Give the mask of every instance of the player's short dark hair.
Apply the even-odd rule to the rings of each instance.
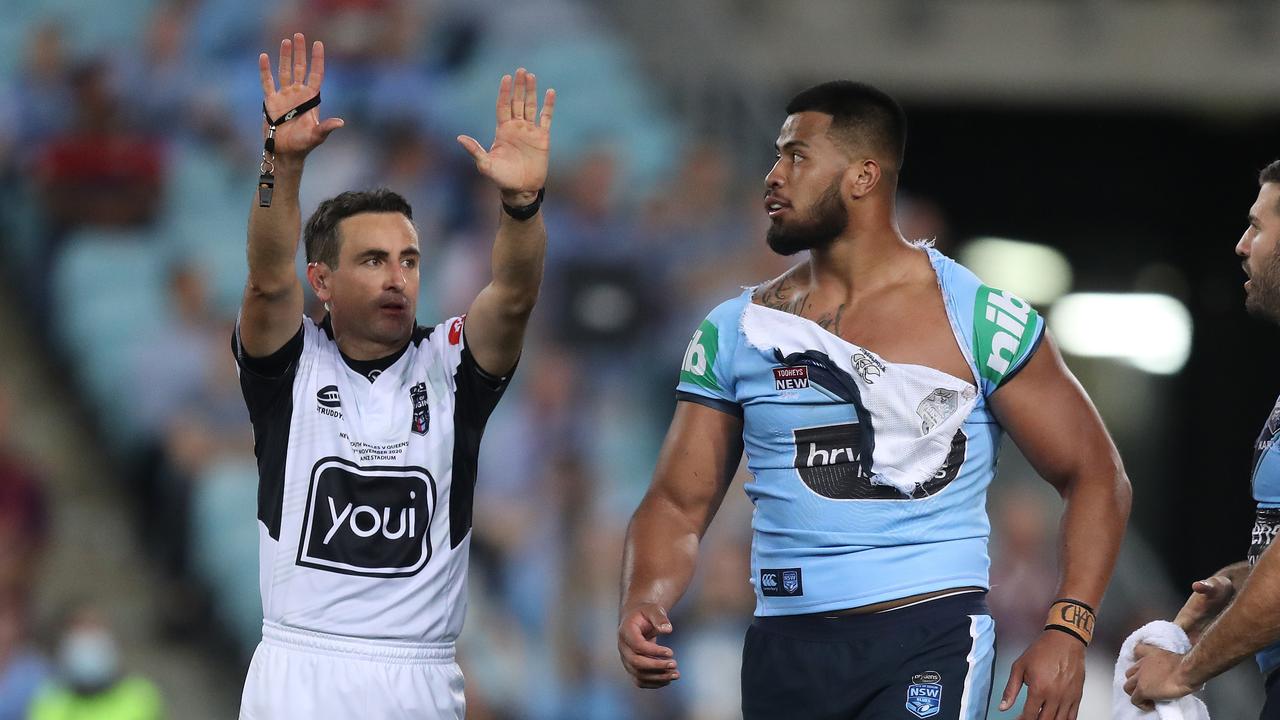
[[[360,213],[399,212],[412,222],[412,209],[408,202],[399,194],[386,188],[379,188],[373,190],[344,192],[321,203],[307,222],[304,232],[304,243],[307,262],[322,262],[333,268],[337,267],[340,250],[340,242],[337,226],[344,219]]]
[[[823,83],[805,90],[794,96],[785,108],[788,115],[808,111],[824,113],[834,117],[829,132],[837,143],[846,148],[857,146],[866,147],[878,152],[893,163],[895,169],[901,168],[904,156],[907,129],[906,116],[901,106],[888,94],[868,84],[846,80],[838,80]]]

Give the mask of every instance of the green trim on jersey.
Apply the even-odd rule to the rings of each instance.
[[[691,383],[713,391],[723,392],[715,376],[714,369],[719,344],[717,327],[709,320],[704,320],[693,336],[686,351],[682,365],[680,376],[680,381]]]
[[[974,358],[982,377],[992,384],[992,389],[998,388],[1011,370],[1015,369],[1022,363],[1034,340],[1039,322],[1038,313],[1029,303],[1010,293],[983,285],[978,290],[974,308]]]

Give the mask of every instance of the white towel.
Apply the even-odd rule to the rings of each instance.
[[[1113,699],[1112,720],[1209,720],[1208,709],[1201,700],[1192,694],[1176,700],[1157,702],[1153,711],[1146,711],[1134,706],[1123,688],[1126,681],[1126,672],[1135,662],[1134,652],[1138,644],[1145,643],[1172,652],[1183,654],[1190,650],[1191,644],[1184,631],[1173,623],[1165,621],[1154,621],[1140,628],[1129,636],[1123,644],[1116,663],[1113,681]]]

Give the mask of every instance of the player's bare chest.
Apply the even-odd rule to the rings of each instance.
[[[810,307],[809,318],[829,332],[850,343],[869,350],[889,362],[930,367],[971,383],[973,376],[958,343],[940,293],[935,288],[930,291],[901,292],[825,308]]]

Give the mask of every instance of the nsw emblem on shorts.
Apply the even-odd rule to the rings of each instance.
[[[429,427],[429,411],[427,390],[425,383],[420,382],[410,388],[410,396],[413,408],[411,431],[419,435],[425,435]]]
[[[938,714],[941,709],[942,686],[940,674],[934,671],[928,671],[913,676],[912,681],[907,690],[906,709],[918,718],[927,718]]]

